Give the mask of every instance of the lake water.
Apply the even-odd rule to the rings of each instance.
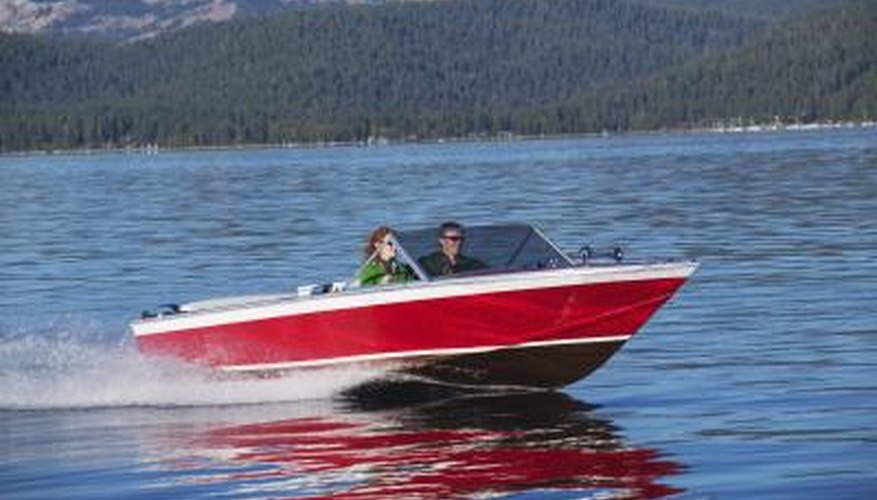
[[[84,498],[658,498],[877,498],[877,128],[786,133],[657,135],[511,142],[138,154],[112,154],[0,157],[0,497],[5,499]],[[599,372],[559,393],[423,396],[415,388],[389,398],[339,396],[345,389],[375,374],[353,371],[315,372],[279,380],[217,382],[199,369],[141,358],[133,347],[125,324],[142,310],[158,304],[219,296],[292,290],[298,284],[345,279],[356,270],[363,240],[370,229],[385,222],[400,228],[431,226],[451,217],[467,224],[524,220],[538,223],[565,248],[622,243],[630,258],[697,258],[703,265],[684,290]]]

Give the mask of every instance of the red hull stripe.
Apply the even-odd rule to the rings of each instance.
[[[551,341],[529,342],[510,347],[500,346],[488,346],[461,348],[439,349],[360,355],[317,360],[290,362],[236,365],[222,366],[220,370],[237,372],[248,371],[263,371],[332,366],[336,365],[390,361],[404,361],[408,359],[419,359],[446,356],[453,356],[489,352],[501,349],[525,349],[529,348],[594,343],[622,342],[629,339],[631,335],[623,335],[584,339],[568,339]]]
[[[537,271],[456,279],[396,286],[362,288],[342,293],[303,298],[286,297],[270,301],[203,310],[164,318],[134,321],[131,326],[136,337],[176,332],[295,316],[378,306],[484,295],[549,288],[629,282],[663,280],[684,281],[696,268],[696,263],[667,263],[669,264],[627,265]]]
[[[254,320],[137,337],[141,351],[148,354],[176,357],[219,367],[327,362],[338,359],[360,359],[364,356],[408,357],[417,352],[459,352],[471,349],[508,348],[526,344],[564,341],[603,342],[608,338],[632,336],[685,280],[680,278],[658,279],[561,286],[403,302]]]

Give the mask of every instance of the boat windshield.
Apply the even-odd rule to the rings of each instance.
[[[504,224],[506,225],[467,226],[465,230],[466,237],[461,254],[476,259],[487,265],[487,269],[465,273],[455,274],[451,277],[478,274],[551,268],[564,268],[573,266],[572,261],[564,254],[534,226],[527,224]],[[438,236],[435,228],[418,230],[404,231],[397,233],[397,240],[408,256],[415,261],[438,250]],[[431,278],[441,278],[441,276],[429,276],[425,270],[423,272]]]

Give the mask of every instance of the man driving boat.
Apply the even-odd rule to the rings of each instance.
[[[439,228],[438,233],[439,250],[417,260],[423,269],[432,276],[442,276],[484,269],[488,266],[478,259],[463,255],[461,251],[465,240],[465,233],[462,225],[456,222],[451,221],[443,223]]]

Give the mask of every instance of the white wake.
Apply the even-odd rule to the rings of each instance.
[[[359,369],[310,371],[273,379],[231,379],[219,376],[209,369],[179,362],[144,357],[131,345],[120,346],[105,342],[85,341],[82,335],[56,333],[34,332],[18,335],[0,332],[0,409],[8,410],[148,406],[166,407],[268,403],[330,398],[345,389],[377,377],[381,373]]]

